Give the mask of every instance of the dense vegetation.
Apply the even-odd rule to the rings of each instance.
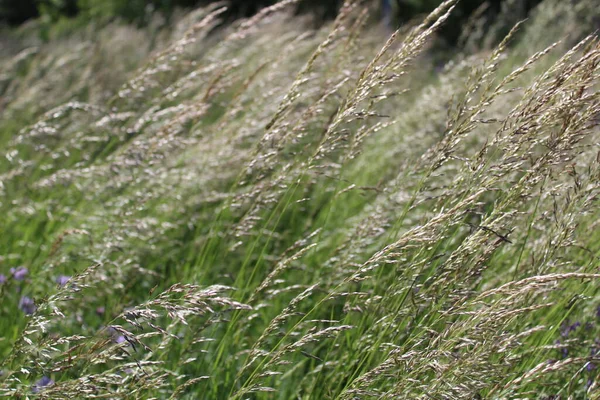
[[[41,15],[52,23],[61,19],[77,17],[86,21],[93,20],[120,18],[131,22],[146,23],[156,12],[168,18],[178,8],[188,8],[217,2],[217,0],[0,0],[0,22],[19,23]],[[517,1],[505,0],[463,0],[456,5],[454,11],[443,27],[443,37],[453,44],[464,23],[476,12],[480,19],[484,17],[490,18],[496,16],[504,8],[510,8],[515,15],[520,16],[527,13],[541,0],[521,0]],[[386,15],[392,25],[409,21],[417,16],[421,16],[432,11],[440,4],[442,0],[371,0],[371,2],[379,5],[379,12]],[[299,0],[294,10],[300,14],[310,13],[317,16],[321,20],[334,18],[342,4],[342,0]],[[274,4],[277,0],[226,0],[228,10],[220,16],[226,20],[230,21],[241,16],[251,16],[263,7]]]
[[[119,17],[131,21],[142,21],[146,18],[149,11],[155,11],[167,15],[171,14],[176,8],[188,8],[196,6],[205,6],[211,3],[217,3],[217,0],[0,0],[0,21],[6,21],[10,23],[20,23],[32,18],[42,15],[55,20],[62,17],[73,17],[80,14],[85,18],[107,18]],[[276,0],[227,0],[228,14],[232,16],[250,15],[256,12],[261,8],[276,3]],[[312,0],[301,0],[298,5],[300,10],[316,9],[329,15],[333,15],[342,3],[337,0],[326,1]]]
[[[411,23],[392,34],[371,24],[369,4],[347,0],[334,21],[316,29],[307,17],[293,16],[296,0],[284,0],[252,17],[215,31],[224,10],[217,4],[174,16],[167,25],[158,14],[141,27],[115,21],[79,26],[41,45],[36,21],[1,35],[0,97],[0,395],[19,398],[410,399],[598,399],[600,350],[600,207],[600,43],[594,34],[600,14],[595,0],[543,0],[524,24],[514,20],[514,9],[506,6],[494,22],[475,13],[464,27],[457,49],[445,63],[429,46],[456,2],[448,0],[420,23]],[[504,38],[506,25],[516,23]]]

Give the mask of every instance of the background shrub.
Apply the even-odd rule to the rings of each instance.
[[[99,19],[122,18],[130,22],[147,23],[152,12],[159,12],[169,17],[177,7],[187,8],[209,4],[216,0],[0,0],[0,19],[13,24],[21,23],[27,19],[36,17],[40,14],[55,22],[62,17],[72,17],[81,13],[86,18]],[[455,44],[462,29],[473,12],[485,4],[486,8],[484,14],[490,21],[499,14],[503,6],[511,8],[515,18],[525,18],[529,11],[541,0],[461,0],[449,19],[442,28],[442,36],[447,43]],[[393,5],[391,9],[393,14],[391,19],[395,24],[404,23],[416,17],[431,12],[442,0],[387,0]],[[312,12],[320,19],[332,19],[341,6],[342,0],[321,1],[317,0],[303,0],[298,3],[297,12],[303,13]],[[261,8],[275,3],[275,0],[228,0],[228,19],[253,15]],[[511,25],[506,24],[504,33],[507,33]],[[377,5],[380,1],[372,0],[372,4]]]

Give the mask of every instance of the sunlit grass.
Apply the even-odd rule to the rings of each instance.
[[[433,64],[435,31],[452,11],[453,0],[444,3],[421,23],[388,36],[369,19],[369,10],[348,0],[335,22],[315,30],[289,12],[287,0],[231,27],[214,30],[223,10],[216,6],[178,17],[176,25],[135,28],[115,23],[72,31],[34,48],[26,33],[20,33],[22,47],[1,62],[0,179],[0,393],[9,396],[53,398],[294,398],[311,399],[398,398],[596,398],[600,330],[598,202],[600,170],[598,147],[600,48],[593,32],[594,1],[579,1],[576,6],[547,0],[501,42],[496,41],[498,27],[465,33],[470,40],[441,66]],[[502,14],[498,21],[511,21],[512,15]]]

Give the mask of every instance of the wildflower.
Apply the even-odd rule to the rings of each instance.
[[[127,340],[124,335],[120,334],[117,330],[111,327],[108,330],[112,338],[112,341],[115,343],[120,344],[126,341]]]
[[[14,279],[20,281],[24,280],[28,274],[28,269],[25,267],[19,267],[17,268],[11,268],[10,271]]]
[[[585,329],[585,330],[589,331],[593,329],[594,329],[594,325],[590,322],[586,322],[585,327],[584,325]]]
[[[563,337],[567,337],[569,336],[571,332],[573,332],[577,330],[577,328],[581,326],[581,324],[578,320],[576,323],[570,324],[567,322],[561,326],[560,331],[561,336]]]
[[[97,307],[95,312],[96,312],[97,315],[100,316],[104,315],[105,311],[105,307],[101,306],[99,307]]]
[[[591,371],[595,369],[595,364],[594,364],[590,362],[588,364],[587,362],[586,369],[587,371]]]
[[[7,280],[6,276],[4,274],[0,274],[0,284],[4,284]]]
[[[72,277],[68,276],[61,275],[56,278],[56,283],[61,287],[65,286],[71,278]]]
[[[33,314],[36,310],[36,307],[34,302],[31,298],[26,296],[22,296],[19,302],[19,309],[23,311],[25,314],[29,315]]]
[[[44,376],[41,379],[36,382],[32,389],[33,393],[38,393],[40,390],[46,387],[50,386],[54,384],[54,382],[50,377]]]

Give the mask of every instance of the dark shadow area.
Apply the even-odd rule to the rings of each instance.
[[[64,17],[81,17],[79,23],[85,23],[86,19],[93,20],[97,19],[110,20],[117,18],[139,25],[144,25],[149,22],[153,13],[159,12],[169,18],[177,8],[189,9],[209,5],[217,0],[0,0],[0,23],[11,25],[18,25],[30,19],[43,16],[47,22],[56,21]],[[542,0],[523,0],[519,1],[499,0],[460,0],[448,19],[439,30],[438,45],[449,48],[459,45],[461,35],[471,18],[483,19],[490,26],[496,22],[499,14],[515,16],[509,21],[499,21],[500,25],[496,26],[498,37],[503,37],[518,20],[526,18],[532,9],[539,4]],[[391,30],[415,20],[423,18],[440,4],[442,0],[364,0],[360,3],[379,11],[378,17]],[[296,7],[296,13],[304,15],[312,14],[316,25],[335,18],[344,0],[301,0]],[[237,19],[252,16],[265,7],[275,4],[279,0],[228,0],[227,5],[228,9],[222,17],[225,25],[230,24]]]

